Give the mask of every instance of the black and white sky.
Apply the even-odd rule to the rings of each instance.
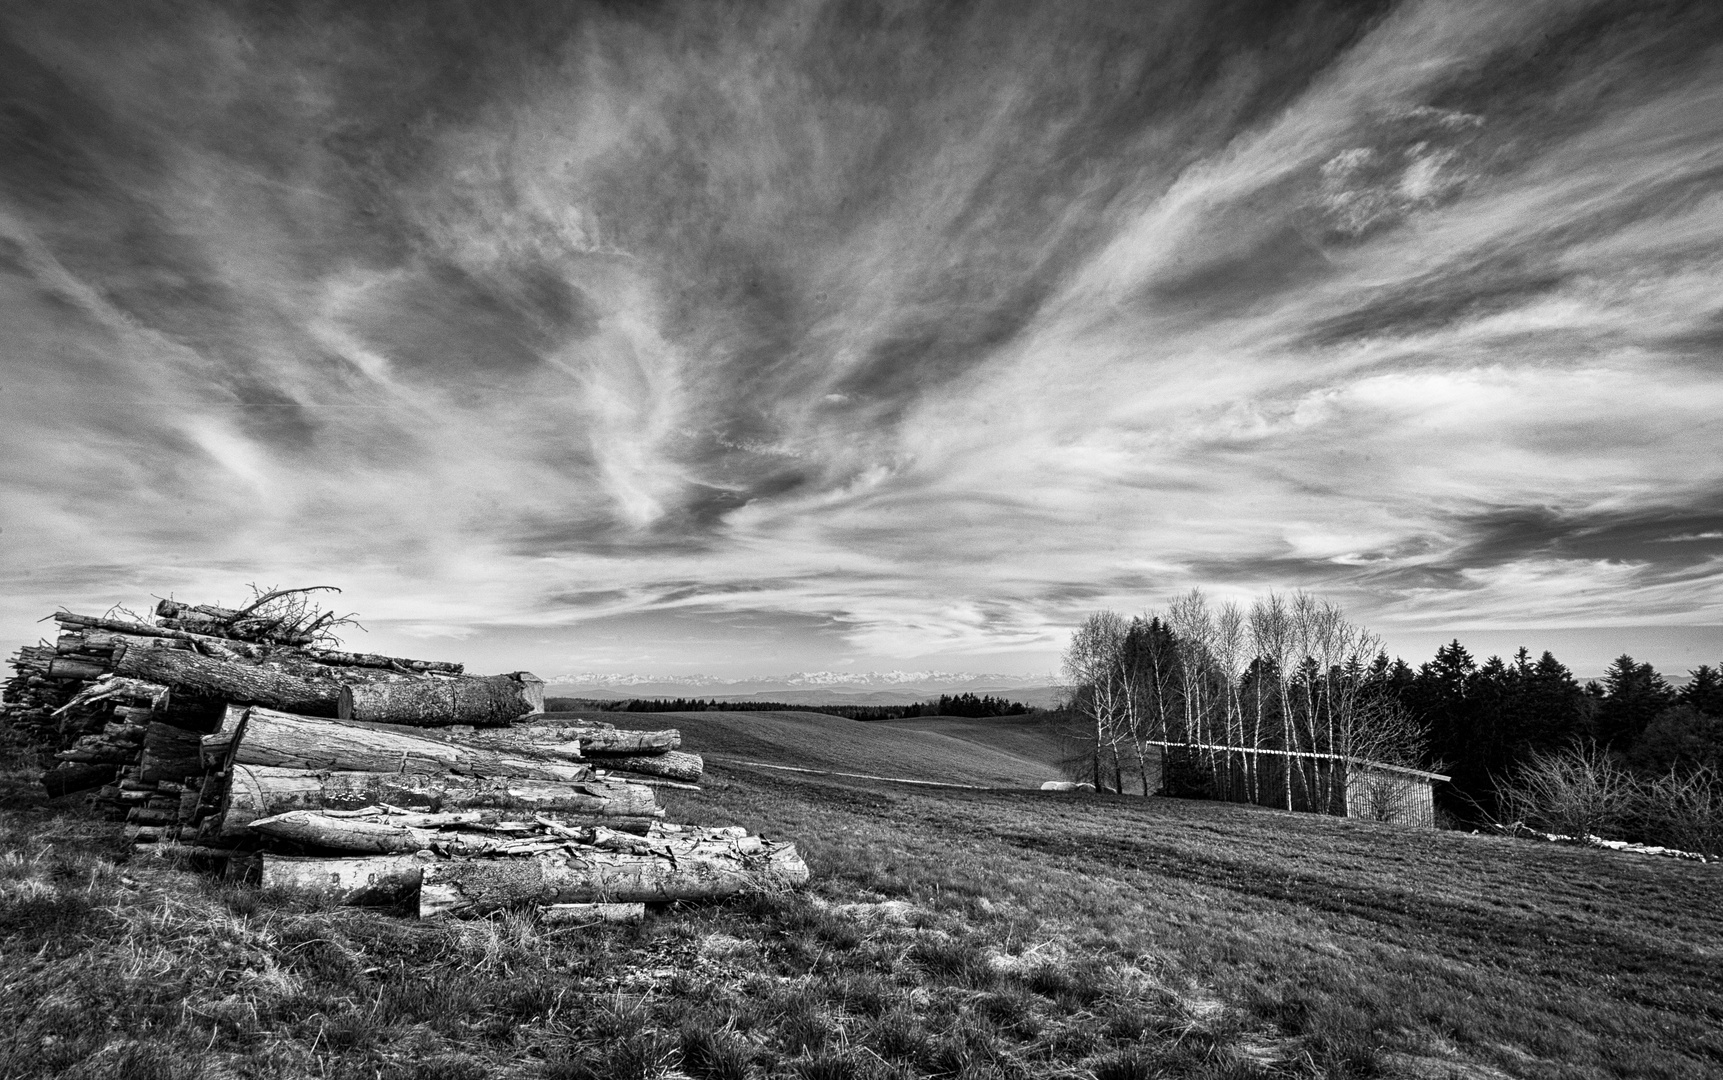
[[[1072,624],[1100,606],[1139,612],[1195,585],[1222,599],[1302,586],[1333,598],[1415,660],[1443,637],[1552,648],[1582,670],[1627,649],[1677,669],[1723,654],[1723,4],[1630,2],[514,3],[18,3],[0,9],[0,639],[25,642],[53,607],[240,597],[246,584],[339,584],[369,630],[349,643],[505,669],[737,673],[814,668],[1050,671]]]

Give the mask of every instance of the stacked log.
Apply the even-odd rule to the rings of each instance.
[[[543,715],[543,684],[529,673],[468,677],[458,664],[389,657],[318,646],[314,620],[267,617],[257,603],[243,609],[163,601],[150,621],[58,612],[59,640],[19,650],[0,708],[13,734],[55,749],[59,763],[42,778],[51,797],[84,790],[110,820],[124,820],[140,852],[172,840],[273,887],[322,889],[352,903],[416,901],[421,916],[480,914],[510,905],[540,905],[548,919],[572,925],[638,919],[637,904],[798,885],[808,874],[793,845],[770,843],[739,828],[709,829],[666,824],[651,785],[688,785],[702,776],[702,758],[682,749],[679,731],[625,731],[585,718]]]
[[[703,759],[697,754],[680,751],[681,735],[674,729],[655,731],[619,731],[608,725],[599,726],[583,719],[546,716],[495,734],[492,738],[578,745],[582,755],[598,766],[611,771],[687,783],[697,782],[703,774]]]
[[[227,704],[258,705],[329,717],[352,714],[356,693],[371,718],[419,723],[494,723],[542,711],[542,683],[528,673],[480,678],[466,676],[460,664],[398,658],[318,647],[305,619],[291,625],[266,615],[265,597],[243,609],[162,601],[153,620],[55,612],[60,633],[54,645],[25,646],[12,660],[14,675],[6,684],[0,710],[11,738],[55,754],[59,764],[43,776],[44,788],[53,799],[86,790],[110,818],[122,818],[141,828],[140,839],[172,838],[209,812],[201,796],[213,757],[199,741],[219,738]]]
[[[455,726],[437,729],[297,715],[258,706],[228,709],[218,729],[196,741],[220,794],[211,800],[209,782],[183,805],[202,810],[195,842],[200,852],[257,850],[256,873],[265,887],[321,890],[346,903],[416,903],[420,916],[480,915],[504,906],[661,901],[794,886],[807,880],[807,871],[792,845],[770,843],[739,828],[705,829],[665,824],[651,787],[601,767],[616,762],[693,760],[681,775],[699,776],[698,755],[682,753],[676,731],[624,732],[595,724],[528,724],[504,729]]]
[[[630,756],[659,760],[678,753],[678,732],[626,733],[595,726],[531,725],[500,730],[457,727],[435,730],[288,714],[255,706],[245,709],[230,735],[203,744],[223,746],[226,793],[199,837],[200,846],[259,846],[259,879],[266,888],[316,889],[350,904],[416,902],[419,916],[479,915],[507,906],[654,902],[796,886],[807,880],[807,868],[791,844],[772,844],[739,828],[706,829],[665,824],[651,789],[606,773],[585,755],[588,746],[661,751]]]

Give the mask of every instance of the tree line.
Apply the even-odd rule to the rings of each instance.
[[[548,711],[577,710],[650,713],[716,711],[756,712],[767,711],[793,711],[814,712],[861,721],[871,721],[925,717],[985,718],[1028,715],[1040,711],[1026,704],[1004,698],[965,692],[957,695],[942,695],[935,701],[914,702],[902,705],[815,705],[748,701],[742,702],[692,698],[640,698],[620,700],[609,699],[553,698],[546,701]]]
[[[1651,666],[1622,655],[1599,680],[1583,684],[1547,650],[1534,661],[1527,651],[1478,663],[1456,639],[1416,669],[1388,655],[1379,638],[1347,619],[1337,606],[1306,593],[1270,594],[1247,605],[1213,605],[1196,590],[1160,611],[1128,619],[1111,611],[1092,614],[1075,632],[1063,659],[1070,714],[1081,726],[1070,766],[1101,790],[1196,795],[1316,809],[1335,806],[1341,794],[1340,761],[1364,759],[1451,776],[1435,790],[1439,805],[1462,822],[1492,821],[1511,808],[1503,803],[1531,768],[1549,768],[1575,752],[1594,767],[1615,769],[1622,784],[1674,775],[1687,783],[1723,772],[1723,674],[1708,665],[1696,668],[1677,691]]]

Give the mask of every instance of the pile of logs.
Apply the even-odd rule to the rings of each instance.
[[[667,825],[652,786],[691,786],[703,775],[700,756],[682,751],[677,731],[624,731],[573,715],[543,713],[542,682],[525,672],[489,677],[466,676],[460,665],[321,649],[300,624],[270,620],[255,610],[161,602],[152,621],[56,613],[61,632],[56,644],[20,649],[0,710],[15,735],[60,748],[43,782],[52,798],[84,790],[110,820],[124,820],[139,851],[170,845],[273,887],[323,890],[354,903],[417,901],[420,915],[482,913],[511,905],[538,904],[559,921],[630,919],[638,913],[617,906],[802,884],[808,873],[792,844],[771,844],[740,829]]]

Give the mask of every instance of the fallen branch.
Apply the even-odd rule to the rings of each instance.
[[[169,702],[170,692],[167,686],[144,680],[115,675],[107,675],[98,680],[95,684],[81,691],[59,709],[50,714],[58,717],[74,709],[110,699],[121,699],[147,702],[152,710],[158,712],[165,710]]]

